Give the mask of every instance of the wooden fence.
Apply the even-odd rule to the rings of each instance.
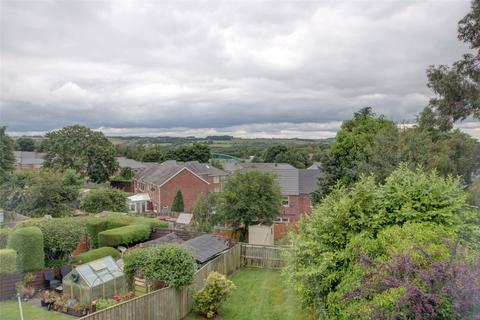
[[[281,269],[284,265],[284,260],[282,254],[283,247],[273,246],[257,245],[241,243],[241,264],[243,267],[252,268]]]
[[[179,320],[184,318],[191,310],[193,303],[193,294],[203,287],[204,281],[210,272],[215,271],[228,275],[234,272],[241,267],[240,252],[240,245],[236,245],[205,265],[195,273],[193,282],[190,286],[179,289],[171,288],[164,288],[124,302],[111,307],[91,314],[80,319],[83,320],[145,320],[149,319],[164,320]]]

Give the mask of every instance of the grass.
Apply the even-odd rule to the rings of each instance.
[[[236,320],[252,320],[256,319],[269,320],[306,320],[307,316],[303,312],[298,302],[289,288],[282,279],[279,271],[259,269],[243,269],[233,274],[230,278],[237,287],[233,294],[225,301],[220,310],[220,316],[215,319]],[[192,313],[183,320],[199,320],[205,318]]]
[[[52,311],[48,311],[44,308],[36,307],[22,301],[22,307],[24,318],[24,320],[59,320],[72,319],[72,317],[56,312]],[[1,301],[0,304],[0,319],[5,320],[16,320],[20,319],[20,314],[17,300]]]

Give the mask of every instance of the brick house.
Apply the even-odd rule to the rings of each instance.
[[[136,174],[133,180],[134,193],[146,193],[150,196],[149,209],[155,212],[169,211],[173,203],[177,191],[181,191],[183,196],[185,212],[191,212],[194,204],[200,194],[202,193],[206,194],[210,192],[222,192],[224,180],[227,175],[227,173],[208,164],[200,163],[196,161],[186,162],[177,162],[173,160],[158,164],[154,164],[148,167]]]
[[[302,214],[310,214],[313,210],[310,194],[317,190],[318,186],[318,180],[321,171],[318,166],[313,166],[307,169],[298,169],[288,164],[278,163],[237,163],[230,166],[228,165],[224,166],[226,170],[232,172],[248,170],[255,168],[256,169],[269,171],[275,173],[277,177],[276,179],[281,188],[283,199],[283,206],[276,223],[287,223],[297,221]]]

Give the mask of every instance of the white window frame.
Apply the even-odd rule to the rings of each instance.
[[[220,183],[220,177],[218,176],[214,176],[213,179],[213,183]]]
[[[290,207],[290,205],[289,196],[284,196],[282,200],[282,203],[283,207]]]

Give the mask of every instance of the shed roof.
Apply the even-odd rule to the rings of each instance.
[[[206,234],[189,240],[183,243],[189,250],[198,263],[204,263],[208,261],[218,255],[225,250],[228,249],[228,245],[224,242],[208,234]]]

